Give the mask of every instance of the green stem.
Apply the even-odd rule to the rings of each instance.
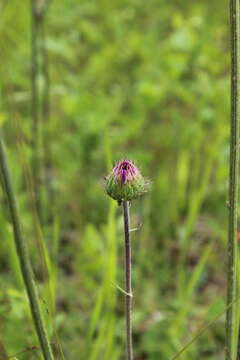
[[[55,200],[54,191],[52,180],[52,176],[50,176],[53,170],[52,139],[52,133],[50,120],[50,66],[49,55],[46,43],[47,37],[47,11],[49,2],[45,2],[45,8],[43,12],[41,24],[41,44],[42,70],[42,74],[44,81],[44,86],[42,95],[43,99],[41,112],[43,121],[43,132],[42,137],[43,141],[42,145],[43,149],[43,157],[42,161],[43,173],[43,189],[45,189],[45,194],[44,198],[47,197],[47,204],[42,204],[42,212],[44,216],[42,219],[43,223],[53,223],[54,221]]]
[[[37,291],[35,283],[33,278],[33,274],[28,254],[26,243],[23,237],[19,215],[15,196],[13,190],[5,152],[2,137],[0,134],[0,168],[2,177],[3,185],[3,190],[5,191],[7,199],[10,212],[11,219],[13,227],[14,233],[15,244],[20,266],[26,289],[30,305],[32,316],[44,358],[46,360],[52,360],[54,359],[44,324],[43,318],[41,312],[39,300]]]
[[[230,163],[229,186],[229,228],[228,251],[228,278],[227,301],[227,305],[232,304],[232,306],[228,308],[226,323],[226,345],[227,349],[226,354],[226,360],[236,360],[237,353],[238,323],[238,303],[234,302],[237,295],[237,261],[238,257],[237,236],[237,218],[238,186],[239,140],[239,117],[240,113],[239,100],[239,64],[240,58],[239,53],[240,49],[239,44],[240,37],[239,28],[240,17],[239,10],[239,0],[230,0],[230,13],[231,35],[231,127],[230,150]]]
[[[132,287],[131,276],[132,278],[131,271],[131,250],[130,227],[130,222],[129,205],[129,201],[123,201],[124,224],[125,240],[125,280],[126,284],[125,305],[126,327],[127,350],[127,360],[133,360],[133,354],[132,333]]]
[[[41,169],[41,129],[40,96],[39,81],[40,71],[39,46],[40,28],[42,16],[39,9],[37,0],[31,0],[31,68],[31,106],[32,128],[32,148],[33,152],[32,157],[32,164],[33,180],[35,201],[35,205],[38,212],[38,215],[41,223],[42,218],[41,189],[42,191],[41,176],[42,178]]]

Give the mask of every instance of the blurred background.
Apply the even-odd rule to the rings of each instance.
[[[219,318],[188,347],[179,358],[187,360],[220,360],[224,358],[226,269],[228,161],[229,143],[229,79],[228,2],[221,0],[203,1],[177,0],[106,0],[16,1],[0,0],[0,124],[4,133],[14,186],[18,200],[24,233],[29,249],[43,309],[57,359],[86,360],[125,360],[124,319],[124,296],[117,287],[124,287],[123,229],[121,208],[103,192],[103,179],[117,159],[128,158],[134,160],[152,184],[150,192],[131,204],[132,227],[142,226],[140,230],[133,233],[134,349],[136,360],[169,360],[205,326],[219,314]],[[9,215],[4,195],[1,189],[0,236],[0,356],[4,359],[17,353],[15,359],[41,359],[37,344],[15,252]]]

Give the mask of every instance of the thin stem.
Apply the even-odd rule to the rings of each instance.
[[[131,250],[130,227],[130,222],[129,205],[129,201],[123,201],[124,222],[125,242],[125,280],[126,284],[125,303],[126,328],[127,350],[127,360],[133,360],[133,355],[132,332],[132,294],[131,271]]]
[[[226,328],[226,344],[227,348],[226,355],[226,360],[236,360],[237,352],[238,324],[238,303],[233,303],[237,295],[237,262],[238,258],[237,233],[237,213],[238,209],[237,205],[238,199],[238,185],[239,151],[239,118],[240,114],[239,99],[239,72],[240,50],[239,43],[240,39],[239,28],[240,17],[239,10],[239,0],[230,0],[230,13],[231,35],[231,127],[230,150],[230,163],[229,186],[229,227],[228,250],[228,278],[227,301],[227,305],[232,304],[227,311]]]
[[[41,194],[41,137],[40,100],[40,92],[38,80],[40,74],[39,53],[39,39],[40,33],[41,15],[39,11],[38,6],[37,0],[31,0],[31,65],[32,69],[31,74],[31,106],[32,128],[32,145],[33,149],[32,162],[32,166],[34,185],[35,204],[37,209],[40,220],[42,215]]]
[[[26,289],[30,305],[32,316],[44,358],[46,360],[52,360],[54,359],[48,338],[43,319],[41,312],[39,300],[37,291],[33,276],[33,274],[28,254],[27,247],[22,234],[20,219],[15,196],[13,190],[5,152],[4,147],[3,141],[0,134],[0,167],[2,178],[3,186],[3,190],[5,191],[8,203],[12,223],[14,232],[14,237],[16,249],[24,282]]]
[[[54,191],[52,181],[53,164],[52,147],[52,135],[50,119],[50,68],[49,55],[46,42],[47,38],[47,11],[49,7],[48,4],[50,2],[46,2],[45,9],[43,13],[41,24],[41,44],[42,66],[42,74],[44,82],[42,109],[43,128],[45,129],[43,132],[43,183],[45,191],[47,196],[48,202],[47,204],[48,210],[44,208],[45,218],[41,220],[44,222],[51,223],[54,221],[54,208],[55,202]]]

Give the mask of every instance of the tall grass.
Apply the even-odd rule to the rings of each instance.
[[[236,360],[237,356],[237,348],[239,325],[239,303],[234,301],[238,293],[238,276],[237,272],[238,268],[238,245],[237,241],[238,205],[238,187],[239,165],[239,135],[240,97],[239,79],[240,43],[240,25],[239,0],[230,0],[230,7],[231,39],[231,120],[230,155],[229,193],[229,229],[228,252],[228,277],[227,304],[233,304],[227,311],[226,325],[227,333],[227,343],[226,360]]]
[[[20,265],[21,270],[25,285],[30,304],[32,316],[41,347],[43,355],[45,360],[52,360],[54,359],[47,333],[44,323],[43,318],[41,311],[38,295],[33,276],[33,274],[28,254],[27,248],[22,232],[20,219],[18,211],[17,204],[12,185],[10,177],[6,155],[2,138],[0,136],[0,166],[3,185],[3,190],[5,191],[9,207],[11,219],[13,227],[14,233],[15,244]]]
[[[40,56],[39,52],[40,48],[40,36],[41,16],[38,3],[36,0],[31,0],[31,106],[32,128],[32,145],[33,149],[32,156],[32,169],[34,184],[34,189],[36,206],[40,220],[41,220],[42,216],[41,191],[41,173],[42,169],[41,162],[41,115],[40,110],[41,102],[39,85],[40,67]]]

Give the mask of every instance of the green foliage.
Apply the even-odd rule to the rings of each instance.
[[[126,0],[106,1],[69,0],[51,2],[46,19],[46,47],[48,52],[50,76],[50,121],[41,116],[42,150],[40,155],[45,165],[43,172],[43,184],[44,227],[40,236],[32,199],[30,86],[31,78],[29,3],[22,2],[20,7],[9,1],[1,10],[0,33],[1,66],[0,75],[0,123],[6,136],[14,183],[17,192],[24,231],[28,240],[33,264],[49,329],[57,349],[56,331],[60,339],[66,359],[119,360],[124,357],[124,297],[117,287],[123,288],[123,240],[121,211],[104,193],[103,178],[110,170],[114,161],[126,157],[135,160],[152,183],[150,193],[134,203],[131,210],[133,228],[143,223],[141,230],[133,233],[134,342],[136,359],[171,359],[206,324],[215,316],[223,312],[226,280],[226,245],[229,118],[229,65],[227,4],[223,1],[202,1]],[[8,213],[1,193],[2,212],[0,218],[0,265],[1,269],[0,304],[4,310],[0,339],[10,356],[36,343],[12,247]],[[189,346],[180,358],[189,360],[202,359],[222,360],[224,356],[224,317],[222,316]],[[21,359],[39,359],[39,352],[29,352],[21,355]],[[42,74],[38,80],[38,86],[43,89],[44,80]]]

